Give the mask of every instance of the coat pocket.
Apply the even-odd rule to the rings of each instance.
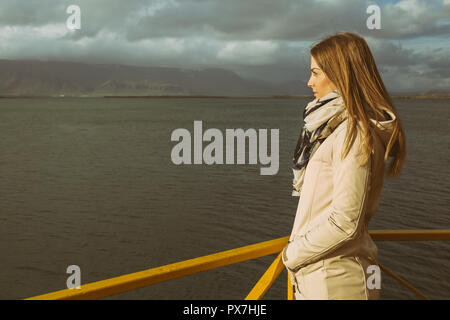
[[[364,271],[364,269],[355,256],[337,256],[325,260],[326,277],[329,299],[336,300],[366,300],[367,298],[366,281]]]
[[[299,284],[299,289],[302,294],[306,299],[315,300],[328,300],[328,291],[326,281],[326,274],[324,266],[324,261],[320,260],[319,262],[313,263],[302,268],[298,271],[297,276],[297,280]]]

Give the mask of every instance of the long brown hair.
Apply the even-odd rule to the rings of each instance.
[[[347,129],[345,144],[341,158],[347,154],[357,135],[360,134],[364,136],[363,164],[369,159],[373,146],[373,123],[368,119],[373,118],[378,122],[383,109],[387,109],[396,115],[396,119],[393,126],[393,131],[389,140],[384,157],[385,162],[390,155],[393,159],[386,173],[386,177],[394,177],[399,175],[406,158],[406,149],[405,136],[402,125],[397,112],[380,76],[371,52],[365,40],[358,35],[347,32],[340,32],[325,38],[311,48],[310,52],[321,69],[335,86],[340,94],[347,109],[349,125]],[[362,132],[358,127],[358,121],[362,127]]]

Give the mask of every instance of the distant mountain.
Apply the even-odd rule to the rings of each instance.
[[[274,84],[254,79],[246,79],[231,71],[218,68],[208,68],[200,70],[160,67],[142,67],[111,64],[92,64],[68,62],[23,60],[0,60],[0,96],[86,96],[90,97],[111,95],[118,96],[191,95],[256,96],[281,95],[311,95],[310,89],[302,81],[279,84]]]

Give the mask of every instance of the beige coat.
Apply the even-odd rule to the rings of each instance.
[[[283,249],[283,260],[295,289],[295,299],[379,299],[381,289],[373,288],[374,271],[377,267],[377,247],[368,233],[368,224],[378,207],[383,182],[385,166],[384,157],[387,143],[391,134],[394,114],[388,111],[391,118],[387,121],[380,121],[377,125],[372,156],[364,166],[359,165],[361,139],[359,134],[345,159],[339,160],[346,133],[347,120],[341,123],[320,146],[309,161],[305,173],[304,182],[300,197],[289,244]],[[367,287],[368,277],[372,285]],[[376,266],[367,270],[370,265]]]

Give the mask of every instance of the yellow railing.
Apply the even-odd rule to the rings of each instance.
[[[204,271],[272,254],[279,252],[278,256],[249,293],[245,300],[253,300],[260,299],[268,290],[281,272],[285,269],[281,257],[281,251],[288,242],[289,236],[242,247],[167,265],[83,285],[78,289],[66,289],[29,298],[26,300],[53,300],[76,299],[98,299],[140,288]],[[440,229],[438,230],[373,230],[369,232],[374,241],[417,241],[450,240],[450,229]],[[420,292],[385,267],[380,265],[380,268],[421,297],[427,299]],[[292,287],[288,278],[288,300],[293,298]]]

